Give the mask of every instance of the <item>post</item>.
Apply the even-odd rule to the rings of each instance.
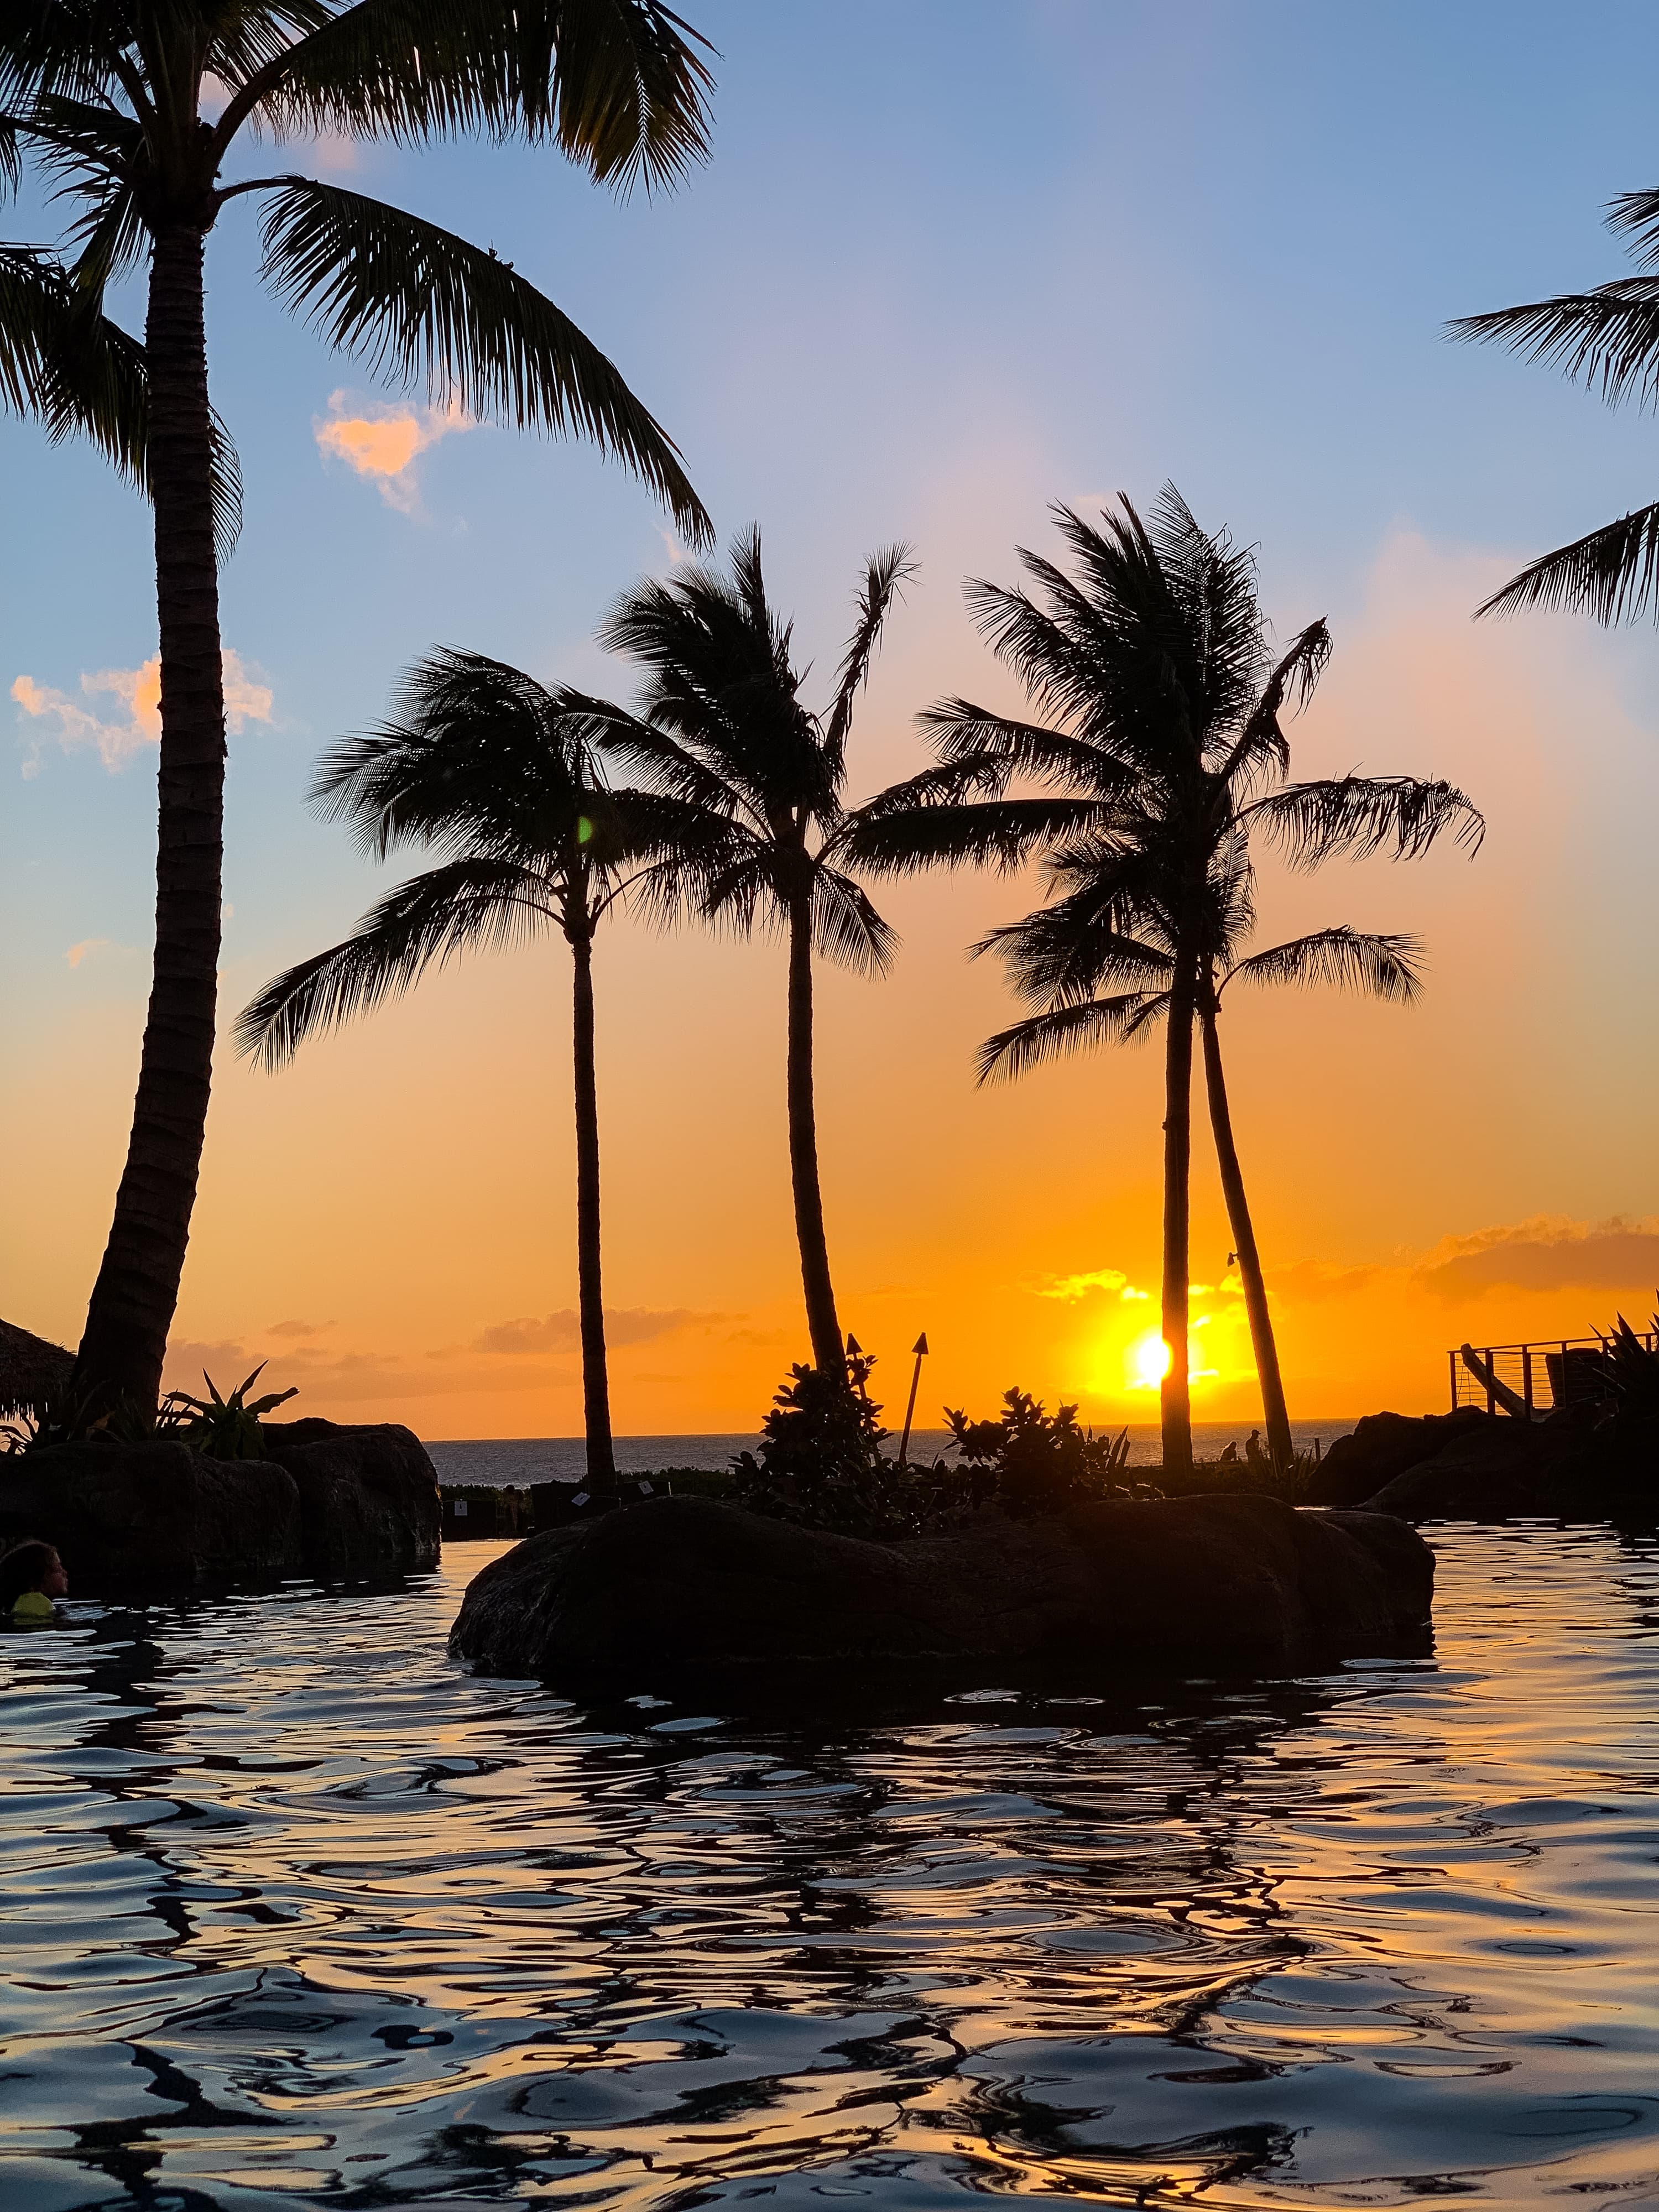
[[[1495,1357],[1492,1348],[1487,1346],[1485,1352],[1486,1380],[1486,1410],[1490,1415],[1495,1415],[1497,1408],[1496,1393],[1494,1389],[1495,1373]]]
[[[1522,1364],[1523,1396],[1528,1419],[1532,1417],[1534,1409],[1532,1353],[1530,1345],[1522,1346]]]
[[[925,1331],[918,1339],[913,1348],[915,1361],[903,1425],[897,1465],[901,1471],[905,1467],[918,1389],[922,1359],[929,1352]]]
[[[1459,1370],[1458,1354],[1455,1351],[1449,1352],[1449,1364],[1450,1391],[1450,1410],[1455,1413],[1459,1407]]]

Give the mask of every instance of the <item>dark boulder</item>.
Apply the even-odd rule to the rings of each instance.
[[[1315,1471],[1304,1497],[1312,1505],[1346,1507],[1364,1504],[1398,1475],[1437,1456],[1451,1442],[1492,1419],[1480,1408],[1468,1407],[1446,1414],[1409,1417],[1387,1411],[1363,1418],[1352,1433],[1334,1443]]]
[[[1578,1405],[1534,1423],[1480,1413],[1430,1460],[1397,1474],[1369,1501],[1372,1510],[1408,1517],[1491,1520],[1540,1516],[1570,1519],[1647,1517],[1659,1502],[1659,1450],[1652,1430],[1598,1421],[1596,1407]]]
[[[128,1445],[100,1441],[53,1446],[0,1460],[0,1544],[36,1537],[53,1544],[63,1557],[76,1595],[120,1595],[175,1590],[241,1577],[264,1579],[299,1571],[301,1556],[300,1493],[290,1474],[268,1462],[222,1462],[203,1457],[176,1441]]]
[[[399,1425],[343,1425],[314,1419],[262,1425],[266,1457],[286,1470],[298,1488],[303,1555],[307,1571],[325,1577],[422,1570],[435,1565],[440,1553],[440,1499],[435,1470],[424,1448],[410,1430]]]
[[[452,1652],[488,1673],[544,1677],[570,1672],[939,1659],[1031,1660],[1077,1656],[1123,1666],[1279,1667],[1323,1656],[1420,1649],[1432,1600],[1432,1554],[1413,1531],[1384,1516],[1301,1511],[1260,1496],[1209,1496],[1176,1500],[1101,1503],[1041,1522],[988,1520],[951,1535],[881,1544],[804,1529],[712,1500],[664,1497],[531,1538],[488,1566],[472,1581],[450,1638]]]
[[[0,1546],[33,1536],[60,1550],[76,1595],[141,1595],[307,1572],[328,1578],[429,1568],[439,1556],[437,1485],[430,1460],[410,1431],[394,1425],[342,1425],[316,1419],[264,1425],[265,1459],[221,1461],[195,1453],[176,1440],[129,1445],[106,1440],[52,1446],[0,1459]]]

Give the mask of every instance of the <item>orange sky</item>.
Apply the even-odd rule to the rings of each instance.
[[[1638,914],[1656,792],[1652,749],[1620,702],[1620,643],[1561,620],[1472,627],[1468,611],[1514,556],[1443,549],[1398,532],[1377,552],[1363,617],[1339,629],[1332,671],[1297,733],[1300,769],[1437,771],[1463,783],[1489,816],[1484,852],[1266,879],[1261,942],[1326,921],[1422,932],[1432,956],[1427,1000],[1407,1012],[1325,994],[1237,996],[1224,1020],[1237,1127],[1275,1309],[1293,1418],[1340,1418],[1386,1404],[1422,1411],[1443,1403],[1447,1345],[1580,1331],[1645,1305],[1659,1273],[1650,1135],[1656,1054],[1647,1021],[1649,932]],[[223,1056],[169,1379],[233,1381],[261,1358],[274,1384],[301,1383],[295,1412],[405,1419],[430,1437],[574,1432],[578,1427],[566,961],[554,947],[464,965],[270,1079]],[[1009,1012],[997,971],[961,957],[970,937],[1023,909],[1030,887],[968,877],[884,894],[905,945],[890,981],[823,976],[819,1097],[827,1210],[843,1322],[882,1356],[884,1395],[901,1411],[906,1347],[924,1327],[933,1347],[919,1419],[948,1401],[983,1412],[1013,1382],[1106,1421],[1155,1419],[1156,1391],[1131,1384],[1158,1308],[1160,1051],[1107,1052],[976,1093],[970,1052]],[[658,938],[624,922],[599,961],[605,1227],[616,1424],[623,1433],[751,1427],[804,1337],[791,1233],[782,1106],[782,958],[778,946]],[[28,1297],[6,1297],[8,1316],[73,1342],[118,1169],[145,975],[140,954],[111,945],[64,969],[63,1012],[33,1063],[12,1059],[3,1108],[30,1164],[8,1221]],[[893,629],[856,745],[854,775],[869,788],[919,763],[908,713],[945,688],[1012,696],[965,624],[953,576],[937,560]],[[1198,1123],[1194,1243],[1198,1418],[1254,1414],[1254,1381],[1207,1138]],[[227,1018],[264,977],[247,960],[226,970]],[[840,619],[801,620],[825,667]],[[1285,634],[1317,605],[1276,607]]]

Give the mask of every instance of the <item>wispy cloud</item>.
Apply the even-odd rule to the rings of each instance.
[[[1584,1289],[1615,1291],[1647,1290],[1659,1283],[1659,1220],[1613,1218],[1596,1224],[1541,1217],[1516,1225],[1484,1230],[1467,1237],[1446,1239],[1425,1258],[1416,1271],[1417,1279],[1433,1295],[1451,1304],[1466,1301],[1497,1289],[1525,1291]]]
[[[454,401],[442,410],[406,403],[370,404],[353,413],[345,390],[337,390],[329,397],[329,416],[313,419],[313,436],[320,452],[344,461],[356,473],[373,479],[386,503],[403,514],[413,514],[419,504],[419,487],[413,471],[417,457],[445,437],[477,428],[477,421]]]
[[[31,721],[42,726],[41,735],[52,735],[64,752],[95,748],[109,772],[117,772],[144,746],[159,743],[161,733],[161,675],[159,653],[131,670],[111,669],[82,673],[78,680],[82,700],[114,699],[121,712],[115,717],[40,684],[27,672],[15,677],[9,693]],[[222,657],[227,727],[235,735],[251,721],[270,723],[273,692],[252,672],[234,650],[227,648]],[[40,763],[39,738],[21,771],[27,778],[38,774]]]
[[[580,1317],[575,1309],[563,1309],[543,1317],[514,1319],[487,1328],[471,1342],[470,1350],[491,1353],[521,1354],[572,1350],[580,1346]],[[725,1316],[685,1310],[623,1309],[606,1311],[605,1321],[607,1340],[613,1347],[652,1341],[690,1325],[718,1321]]]
[[[1093,1293],[1114,1293],[1121,1303],[1145,1302],[1151,1294],[1134,1286],[1123,1272],[1111,1267],[1062,1276],[1046,1275],[1026,1286],[1039,1297],[1073,1303]]]

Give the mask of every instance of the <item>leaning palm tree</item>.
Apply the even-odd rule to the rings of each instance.
[[[238,1018],[239,1048],[273,1070],[289,1061],[306,1036],[345,1022],[413,986],[429,969],[471,950],[500,950],[556,929],[572,954],[579,1304],[588,1474],[598,1481],[614,1479],[601,1274],[599,1158],[592,953],[596,928],[627,886],[629,863],[647,863],[696,839],[701,825],[660,796],[611,790],[581,716],[568,712],[566,694],[550,691],[519,670],[476,653],[440,650],[416,665],[403,684],[397,718],[378,732],[343,740],[325,755],[312,791],[325,817],[348,823],[363,848],[378,859],[411,845],[443,854],[439,865],[398,887],[366,915],[349,938],[271,979]]]
[[[1631,240],[1633,257],[1644,273],[1577,292],[1457,319],[1448,327],[1456,339],[1500,343],[1523,357],[1559,368],[1572,380],[1596,388],[1611,405],[1630,396],[1649,404],[1659,398],[1659,190],[1619,195],[1608,206],[1607,227]],[[1649,503],[1532,562],[1482,604],[1478,613],[1505,612],[1531,606],[1560,606],[1588,613],[1607,626],[1659,609],[1659,502]]]
[[[548,141],[604,180],[671,180],[706,147],[705,72],[683,23],[659,0],[9,0],[0,22],[0,181],[15,178],[24,152],[69,208],[67,276],[83,310],[100,313],[106,286],[147,264],[145,474],[155,512],[161,679],[158,882],[155,967],[128,1155],[78,1356],[78,1386],[102,1398],[154,1407],[188,1237],[210,1085],[219,950],[225,740],[214,521],[226,478],[209,399],[204,314],[204,246],[223,210],[246,195],[263,197],[261,273],[278,299],[372,368],[524,426],[586,435],[618,455],[658,492],[692,537],[707,535],[707,520],[667,437],[604,355],[510,264],[428,222],[361,194],[289,173],[223,179],[227,161],[251,138],[301,141],[321,133],[417,144],[467,131]]]
[[[1398,858],[1422,853],[1448,828],[1466,842],[1479,837],[1480,818],[1463,795],[1442,781],[1352,776],[1291,783],[1282,716],[1315,685],[1331,651],[1324,623],[1310,623],[1276,659],[1268,649],[1252,556],[1202,529],[1170,486],[1145,522],[1126,497],[1097,531],[1064,507],[1054,511],[1078,573],[1022,550],[1034,593],[975,581],[968,593],[978,625],[1050,721],[1015,720],[956,697],[922,716],[939,755],[939,782],[854,825],[848,852],[868,870],[895,874],[969,860],[1012,869],[1046,854],[1051,902],[977,947],[1006,956],[1017,990],[1040,1010],[985,1044],[980,1075],[1014,1074],[1068,1048],[1137,1036],[1154,1017],[1165,1020],[1162,1328],[1170,1364],[1160,1390],[1164,1464],[1179,1471],[1192,1464],[1188,1371],[1190,1109],[1194,1026],[1238,940],[1249,905],[1249,837],[1259,830],[1297,867],[1392,845]],[[1259,1268],[1252,1319],[1277,1374]],[[1005,795],[1016,775],[1050,787],[1042,800]]]
[[[794,1216],[813,1364],[827,1373],[844,1373],[844,1352],[830,1265],[820,1182],[814,1091],[814,957],[826,957],[864,973],[883,973],[893,955],[895,935],[841,861],[854,819],[846,806],[847,746],[855,706],[890,611],[912,570],[906,547],[894,546],[871,558],[829,708],[818,714],[800,699],[804,674],[792,661],[792,631],[767,599],[757,528],[733,544],[729,578],[694,564],[628,592],[603,626],[600,642],[644,664],[649,681],[637,713],[593,698],[586,704],[609,752],[641,782],[696,811],[703,842],[663,861],[644,890],[663,916],[686,912],[743,935],[767,927],[782,933],[787,946],[787,1109]]]

